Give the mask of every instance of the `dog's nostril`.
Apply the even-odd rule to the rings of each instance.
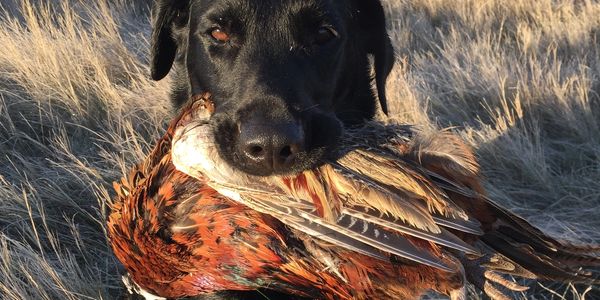
[[[247,146],[245,151],[247,156],[248,156],[253,159],[257,160],[264,159],[265,153],[265,149],[262,145],[253,144]]]
[[[264,151],[262,147],[257,145],[252,145],[254,146],[250,146],[249,150],[249,154],[250,154],[254,156],[260,156],[263,152]]]
[[[291,156],[293,154],[292,149],[292,147],[288,145],[283,147],[280,152],[280,156],[283,158],[287,158]]]

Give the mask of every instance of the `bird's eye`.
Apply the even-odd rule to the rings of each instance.
[[[211,37],[216,41],[220,43],[225,43],[229,41],[230,39],[230,35],[226,32],[224,31],[220,28],[213,28],[210,32]]]
[[[340,35],[338,33],[333,27],[329,26],[321,26],[318,30],[315,39],[315,43],[319,45],[323,45],[327,43]]]

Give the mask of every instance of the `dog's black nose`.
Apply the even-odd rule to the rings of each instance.
[[[238,152],[243,164],[252,173],[259,175],[268,175],[274,173],[284,173],[290,170],[297,160],[298,154],[304,151],[305,143],[303,128],[299,124],[293,123],[282,123],[276,124],[268,121],[252,120],[240,124],[238,142]]]

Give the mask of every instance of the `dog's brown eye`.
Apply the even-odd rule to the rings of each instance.
[[[315,39],[315,43],[319,45],[321,45],[325,44],[338,36],[338,34],[333,27],[329,26],[321,26],[318,30]]]
[[[211,33],[210,33],[213,38],[217,41],[223,43],[225,43],[229,41],[230,39],[230,37],[228,33],[224,31],[219,28],[214,28],[216,29],[212,29]]]

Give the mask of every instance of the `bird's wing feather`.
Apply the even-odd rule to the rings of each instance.
[[[319,168],[327,178],[330,188],[334,189],[334,193],[343,197],[343,207],[367,207],[371,208],[400,221],[405,222],[417,228],[433,232],[439,232],[440,230],[433,220],[425,202],[398,191],[388,189],[364,174],[357,173],[342,166],[333,163]],[[323,199],[323,201],[330,201],[333,199]]]
[[[422,247],[418,247],[411,242],[408,238],[394,232],[390,232],[377,225],[345,214],[333,227],[354,238],[386,252],[394,254],[398,256],[427,265],[449,272],[456,271],[447,265],[438,258]]]
[[[338,232],[306,219],[303,219],[298,222],[288,222],[289,226],[299,230],[311,236],[316,237],[326,242],[336,245],[338,245],[351,251],[375,258],[386,262],[389,258],[381,253],[382,252],[375,248]]]
[[[373,210],[366,209],[363,211],[348,208],[343,211],[344,214],[375,224],[392,229],[401,233],[419,238],[425,240],[470,254],[475,254],[479,252],[476,249],[445,229],[441,229],[440,233],[435,233],[428,231],[418,229],[382,214],[375,214]]]
[[[356,149],[337,159],[336,163],[347,170],[353,173],[362,175],[377,183],[394,191],[411,197],[413,201],[420,201],[425,203],[430,212],[449,213],[453,211],[447,211],[452,209],[464,216],[464,213],[461,209],[449,206],[446,197],[440,189],[430,184],[426,178],[416,169],[410,168],[401,160],[396,157],[392,157],[382,153],[378,153],[364,149]],[[388,209],[384,206],[381,210]]]

